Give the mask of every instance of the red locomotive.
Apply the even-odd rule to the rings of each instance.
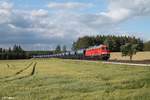
[[[110,51],[109,51],[107,46],[105,45],[99,45],[101,46],[96,46],[89,48],[85,50],[85,57],[89,58],[90,59],[97,59],[108,60],[110,57]]]

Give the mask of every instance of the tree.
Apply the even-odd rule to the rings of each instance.
[[[0,59],[6,60],[7,59],[23,59],[30,58],[30,56],[26,54],[28,53],[22,49],[20,45],[14,45],[12,50],[10,47],[7,49],[0,48]]]
[[[111,43],[113,43],[111,39],[107,38],[106,40],[105,38],[104,44],[107,45],[110,51],[113,51],[113,44]]]
[[[64,49],[61,51],[66,52],[67,50],[66,45],[64,45],[62,49]]]
[[[1,47],[0,49],[0,53],[2,53],[3,49]]]
[[[77,50],[76,46],[77,48],[76,43],[77,42],[73,42],[71,50],[75,50],[73,51]]]
[[[128,44],[126,44],[122,46],[121,47],[122,56],[129,56],[130,57],[130,61],[132,61],[133,55],[135,55],[137,52],[138,44],[126,43]]]
[[[59,45],[58,44],[55,50],[55,53],[60,53],[61,51],[61,46]]]
[[[94,37],[85,36],[81,38],[77,38],[79,39],[77,41],[73,43],[73,49],[75,49],[75,50],[88,48],[88,47],[96,45],[94,43],[93,37],[94,39]]]
[[[150,41],[146,42],[144,44],[144,51],[150,51]]]

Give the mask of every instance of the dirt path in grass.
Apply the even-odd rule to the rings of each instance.
[[[37,62],[33,63],[34,62],[31,63],[26,67],[15,73],[14,75],[8,76],[1,78],[0,79],[1,81],[0,82],[7,82],[16,80],[26,78],[34,75],[35,73]],[[25,71],[30,68],[31,66],[32,68],[32,69],[29,73],[29,74],[19,77],[17,77],[20,73],[21,74]],[[14,78],[12,77],[16,77],[16,78]],[[32,67],[32,65],[33,65],[33,66]],[[11,78],[13,79],[10,79]],[[2,80],[3,79],[5,80]]]
[[[20,74],[29,68],[30,68],[33,63],[34,62],[31,63],[26,67],[20,70],[14,74],[9,76],[7,76],[0,78],[0,79],[4,79],[16,76]],[[7,64],[8,68],[11,66]]]
[[[35,73],[37,62],[35,62],[30,73],[24,76],[19,77],[10,79],[8,79],[2,82],[8,82],[22,79],[27,78],[34,75]],[[18,73],[20,74],[29,68],[26,68],[25,70],[20,73]],[[31,63],[30,67],[32,65]],[[17,74],[17,75],[18,75],[18,74]]]

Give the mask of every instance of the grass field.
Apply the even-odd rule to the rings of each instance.
[[[70,60],[54,59],[31,59],[33,60],[0,61],[0,100],[7,100],[11,99],[16,100],[150,100],[150,67],[140,67],[134,66],[118,65],[102,64],[101,62],[81,61]]]
[[[150,60],[150,52],[137,52],[137,54],[133,56],[133,60]],[[122,57],[121,53],[119,52],[114,52],[116,53],[111,53],[111,58],[109,59],[114,60],[128,60],[131,58],[127,57]]]

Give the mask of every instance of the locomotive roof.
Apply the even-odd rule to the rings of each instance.
[[[107,46],[102,44],[98,46],[95,46],[87,48],[87,50],[99,48],[104,47],[105,47]]]

